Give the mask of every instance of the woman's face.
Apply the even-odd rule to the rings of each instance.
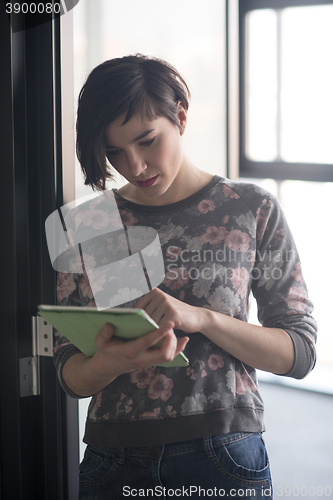
[[[122,115],[109,125],[106,131],[107,147],[106,152],[108,159],[114,168],[133,186],[132,193],[139,200],[148,202],[161,196],[170,201],[174,188],[179,186],[183,182],[182,172],[185,160],[183,150],[182,137],[183,131],[165,117],[161,117],[151,120],[146,119],[142,120],[140,116],[135,115],[123,126],[125,115]],[[184,130],[186,123],[186,111],[183,106],[179,104],[178,116],[180,124]]]

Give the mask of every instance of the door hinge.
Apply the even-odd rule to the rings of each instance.
[[[20,397],[23,397],[40,394],[40,365],[39,360],[40,356],[53,356],[53,326],[40,316],[37,316],[32,318],[32,356],[19,359],[20,383]]]

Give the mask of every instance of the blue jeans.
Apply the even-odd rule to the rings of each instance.
[[[272,499],[272,486],[267,452],[260,433],[246,433],[238,432],[173,444],[143,448],[97,449],[87,445],[84,458],[80,466],[80,500],[108,500],[138,497],[139,498],[168,499],[177,497],[197,499],[202,498],[225,498],[242,499],[247,498]]]

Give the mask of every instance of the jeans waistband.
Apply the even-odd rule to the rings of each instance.
[[[189,441],[169,444],[149,447],[127,448],[124,449],[126,456],[135,456],[145,458],[153,458],[160,459],[162,455],[164,457],[187,453],[203,449],[207,449],[207,446],[218,447],[224,444],[228,444],[244,438],[252,434],[247,432],[233,432],[231,433],[214,436],[201,438]]]

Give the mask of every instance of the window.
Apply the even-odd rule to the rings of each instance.
[[[271,177],[277,179],[291,179],[325,181],[333,181],[333,95],[331,91],[333,84],[332,50],[333,46],[333,2],[309,2],[265,1],[241,0],[240,5],[240,75],[241,89],[240,112],[240,175],[247,177]]]
[[[333,270],[329,263],[329,253],[333,243],[333,236],[328,219],[332,213],[331,202],[333,195],[333,98],[331,90],[333,86],[333,2],[324,1],[276,0],[239,0],[240,56],[240,177],[261,185],[277,196],[285,212],[301,257],[303,271],[311,299],[315,304],[314,315],[318,323],[317,368],[303,381],[296,381],[297,386],[332,393],[333,355],[333,328],[330,316]],[[256,308],[253,300],[250,322],[256,322]],[[285,383],[294,384],[293,380],[281,379]]]

